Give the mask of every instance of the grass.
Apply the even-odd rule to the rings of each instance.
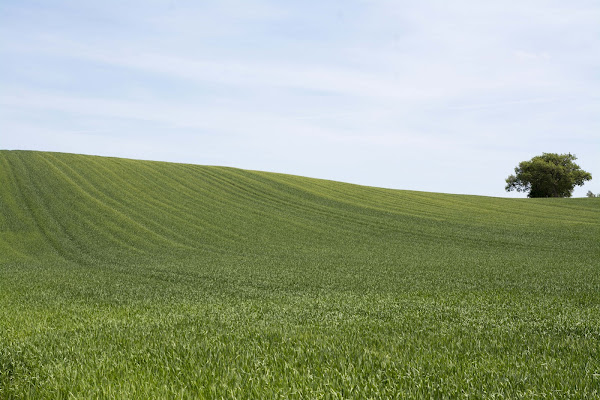
[[[436,398],[598,398],[600,394],[600,199],[508,199],[390,190],[256,171],[43,152],[0,151],[0,399],[142,398]]]

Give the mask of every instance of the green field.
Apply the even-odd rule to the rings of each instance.
[[[383,189],[279,174],[225,168],[43,152],[0,151],[0,398],[64,399],[81,398],[284,398],[376,398],[575,398],[600,398],[600,199],[509,199]]]

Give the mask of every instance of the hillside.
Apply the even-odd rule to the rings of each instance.
[[[340,398],[499,396],[517,397],[582,398],[600,394],[600,199],[507,199],[382,189],[258,171],[44,152],[0,150],[0,398],[198,398]]]

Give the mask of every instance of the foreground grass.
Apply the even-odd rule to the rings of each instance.
[[[1,151],[0,162],[0,398],[596,398],[600,394],[600,199],[501,199],[387,190],[262,172],[51,153]]]

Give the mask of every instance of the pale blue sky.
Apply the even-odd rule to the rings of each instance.
[[[575,153],[581,166],[596,178],[574,193],[584,197],[586,190],[600,191],[600,4],[597,0],[443,1],[175,1],[53,1],[3,0],[0,9],[0,148],[45,150],[237,167],[295,174],[391,188],[497,196],[524,196],[504,192],[504,180],[519,162],[544,152]]]

